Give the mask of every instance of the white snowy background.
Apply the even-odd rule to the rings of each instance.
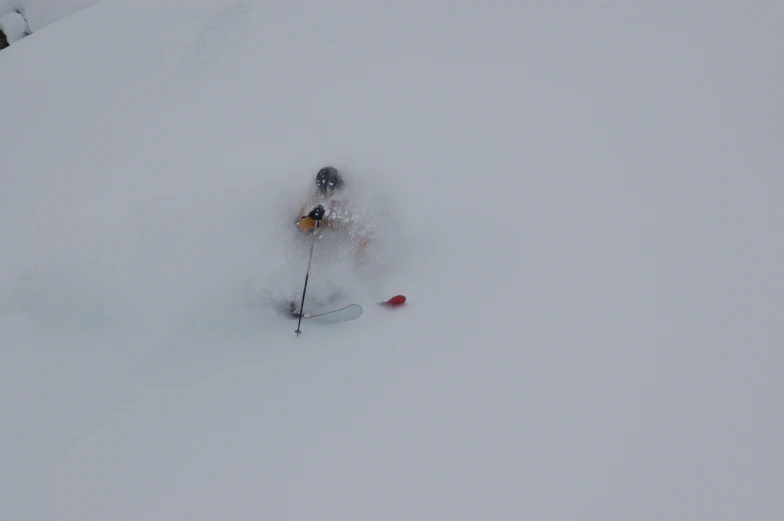
[[[279,520],[519,519],[775,521],[784,517],[784,382],[784,282],[781,31],[784,4],[773,2],[358,2],[105,0],[48,25],[0,52],[3,87],[0,108],[0,520],[274,519]],[[317,169],[331,163],[345,171],[355,199],[375,221],[374,265],[355,273],[348,259],[330,256],[330,235],[316,243],[311,281],[315,294],[339,287],[366,311],[358,320],[328,327],[304,326],[255,304],[254,294],[296,292],[304,280],[308,242],[291,225]],[[408,306],[390,312],[372,303],[400,292],[408,296]]]
[[[9,44],[15,43],[30,33],[38,31],[51,24],[96,3],[99,0],[0,0],[0,29],[6,37]],[[73,35],[68,39],[86,37],[90,32],[84,32],[84,28],[79,28],[79,33]]]

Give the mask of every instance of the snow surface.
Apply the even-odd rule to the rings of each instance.
[[[387,519],[776,520],[784,517],[784,419],[781,408],[784,331],[782,130],[781,3],[711,2],[584,3],[526,2],[319,2],[194,0],[190,3],[106,0],[0,52],[0,75],[17,78],[0,96],[0,365],[0,520],[262,519]],[[295,322],[257,304],[263,291],[288,296],[303,283],[309,243],[292,225],[317,169],[326,163],[345,170],[357,205],[373,218],[372,264],[359,268],[328,233],[316,244],[311,281],[314,300],[338,289],[366,310],[357,321],[294,332]],[[372,302],[401,292],[409,304],[391,313]]]
[[[0,28],[6,36],[6,38],[9,44],[13,44],[23,38],[27,29],[27,23],[23,16],[16,12],[12,12],[0,17]]]
[[[28,29],[33,32],[38,31],[55,22],[95,4],[99,0],[0,0],[0,27],[9,37],[9,43],[14,43],[20,40]],[[3,22],[2,18],[9,14],[13,15]]]
[[[96,3],[99,0],[33,0],[25,2],[28,4],[24,11],[25,17],[32,31],[38,31],[47,26],[57,21],[86,8]]]
[[[10,13],[15,12],[14,4],[12,0],[0,0],[0,18]]]
[[[11,0],[11,3],[14,9],[20,12],[24,12],[31,4],[38,0]],[[43,0],[46,1],[48,0]],[[71,0],[66,0],[69,1]]]

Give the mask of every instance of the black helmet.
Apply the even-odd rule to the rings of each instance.
[[[316,176],[316,184],[320,192],[325,193],[329,190],[330,191],[342,188],[344,186],[344,182],[340,173],[337,169],[331,166],[325,166],[319,170]]]

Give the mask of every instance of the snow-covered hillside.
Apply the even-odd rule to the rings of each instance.
[[[0,40],[5,39],[5,43],[0,46],[0,48],[18,41],[22,38],[68,16],[95,4],[99,0],[0,0]],[[68,40],[83,37],[87,34],[72,34]]]
[[[0,520],[156,519],[391,519],[776,520],[784,516],[784,419],[780,410],[784,301],[782,114],[781,5],[739,2],[554,3],[550,2],[320,2],[193,0],[187,3],[105,0],[15,43],[0,54],[0,76],[13,78],[0,101]],[[372,263],[356,267],[328,232],[316,243],[308,292],[315,300],[336,290],[366,310],[356,321],[326,327],[305,324],[298,338],[295,323],[264,304],[264,294],[295,296],[304,281],[310,242],[292,224],[319,168],[328,163],[344,171],[352,197],[373,227]],[[373,303],[400,292],[409,297],[406,307],[390,311]]]

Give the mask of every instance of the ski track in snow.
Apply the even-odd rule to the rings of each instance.
[[[248,36],[248,18],[251,12],[252,6],[245,2],[236,2],[216,12],[202,28],[193,42],[184,53],[178,72],[184,79],[196,80],[212,68],[216,67],[221,63],[231,59],[232,55],[241,52],[247,48]]]
[[[0,75],[11,78],[0,103],[0,520],[144,519],[401,519],[772,520],[784,517],[781,384],[784,192],[775,106],[784,78],[776,64],[782,7],[666,2],[601,10],[584,4],[409,2],[390,4],[201,0],[191,2],[106,0],[32,34],[0,53]],[[340,167],[371,236],[371,264],[356,268],[350,243],[326,233],[315,243],[307,310],[340,293],[335,306],[356,302],[365,308],[360,319],[328,326],[303,323],[303,332],[269,302],[298,295],[304,282],[310,239],[291,224],[309,195],[316,170],[327,163]],[[373,304],[400,292],[410,300],[394,311]]]

